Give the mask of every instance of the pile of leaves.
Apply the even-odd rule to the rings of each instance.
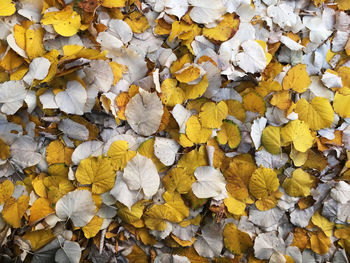
[[[143,0],[0,0],[0,226],[1,262],[156,262],[255,262],[348,262],[350,247],[350,3],[346,0]]]

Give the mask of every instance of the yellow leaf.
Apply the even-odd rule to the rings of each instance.
[[[255,170],[250,179],[249,184],[249,190],[254,197],[258,199],[265,198],[269,196],[269,195],[277,190],[279,186],[279,181],[277,177],[277,175],[275,171],[269,168],[261,167],[259,167],[259,168]]]
[[[330,221],[326,218],[321,215],[319,211],[317,211],[312,217],[311,219],[312,223],[321,229],[327,237],[331,237],[332,235],[333,229],[335,225],[335,223]]]
[[[21,226],[21,220],[28,207],[29,203],[29,196],[20,196],[17,201],[14,197],[11,197],[6,201],[2,212],[2,216],[5,221],[13,227],[16,228],[20,228]]]
[[[204,257],[199,256],[195,249],[194,249],[192,245],[192,247],[186,248],[181,248],[177,250],[176,250],[175,254],[186,257],[190,260],[191,263],[210,263],[209,259],[208,259]]]
[[[238,147],[241,141],[241,134],[239,130],[238,125],[233,122],[229,120],[224,120],[222,125],[220,131],[217,132],[217,140],[219,144],[224,145],[227,143],[231,149]]]
[[[40,220],[44,218],[50,214],[54,213],[56,211],[50,206],[50,202],[48,199],[42,198],[38,198],[33,204],[30,209],[30,213],[29,224],[31,224],[35,223]]]
[[[292,104],[292,100],[291,100],[289,91],[284,90],[284,91],[275,92],[270,101],[271,104],[282,110],[287,110]]]
[[[53,234],[51,229],[47,229],[49,230],[41,230],[28,232],[23,235],[23,238],[30,241],[31,246],[33,250],[34,251],[35,251],[42,247],[54,239],[56,236]]]
[[[244,95],[242,99],[242,104],[245,109],[245,110],[259,113],[263,117],[266,110],[266,105],[264,99],[257,93],[253,91]]]
[[[63,143],[58,140],[55,140],[50,143],[46,150],[46,158],[48,165],[59,163],[64,163],[69,166],[72,163],[71,158],[74,149],[66,147],[65,147]]]
[[[309,195],[310,195],[310,188],[314,185],[315,179],[313,176],[311,176],[300,168],[299,168],[295,170],[294,170],[291,178],[286,178],[283,183],[282,186],[289,195],[295,197],[305,197]]]
[[[117,213],[118,217],[122,219],[126,223],[134,225],[135,227],[140,226],[138,227],[143,227],[144,225],[142,220],[140,220],[143,214],[145,206],[142,202],[143,201],[139,201],[131,207],[131,210],[126,206],[120,203],[116,203],[118,208]]]
[[[328,251],[332,243],[331,242],[330,238],[325,235],[322,231],[321,231],[316,234],[312,234],[311,239],[310,237],[311,248],[315,253],[320,254],[326,254]]]
[[[293,147],[295,146],[291,146],[291,150],[289,155],[291,159],[292,159],[295,166],[299,167],[303,165],[306,161],[308,157],[308,151],[303,153],[298,151]]]
[[[308,124],[310,128],[314,130],[318,130],[329,127],[333,123],[334,114],[333,110],[328,99],[321,97],[314,97],[310,103],[303,98],[299,100],[296,104],[295,112],[298,113],[298,118]]]
[[[224,176],[227,182],[226,187],[227,191],[235,198],[241,200],[247,199],[249,195],[248,190],[249,181],[253,173],[257,167],[254,161],[251,156],[252,155],[245,154],[234,157],[227,167],[224,172]]]
[[[123,64],[118,64],[117,62],[111,61],[113,62],[109,62],[109,64],[112,70],[114,78],[113,79],[113,85],[114,85],[122,78],[122,74],[126,72],[127,72],[127,66],[121,65]]]
[[[65,8],[59,11],[49,12],[45,13],[41,21],[43,25],[51,25],[53,26],[55,31],[59,34],[66,37],[72,36],[76,34],[80,28],[81,24],[81,18],[79,14],[77,12],[73,11],[73,9],[71,5],[67,5]]]
[[[207,102],[202,105],[201,110],[199,114],[200,123],[201,123],[203,127],[208,128],[218,128],[222,125],[222,121],[224,120],[228,113],[228,108],[225,102],[224,101],[220,101],[217,105],[215,102]]]
[[[47,197],[46,186],[45,187],[44,182],[45,174],[41,174],[37,176],[32,180],[32,185],[36,194],[41,197],[45,198]]]
[[[43,38],[46,31],[42,28],[38,28],[40,29],[34,30],[30,29],[26,30],[25,38],[26,37],[25,43],[26,47],[25,49],[29,59],[33,59],[44,55],[46,51],[45,50],[43,42]]]
[[[66,178],[59,176],[48,176],[43,179],[44,181],[44,186],[48,189],[47,192],[47,197],[52,203],[56,203],[61,197],[69,192],[74,190],[74,187],[70,181]]]
[[[193,115],[187,120],[186,125],[186,134],[187,136],[192,142],[197,144],[204,143],[209,139],[212,134],[212,129],[203,127],[200,122],[198,117],[195,115]]]
[[[172,192],[176,191],[181,194],[185,194],[189,192],[191,189],[193,183],[195,182],[195,178],[187,173],[186,169],[180,167],[176,167],[167,172],[166,176],[163,177],[163,182],[168,192]]]
[[[281,142],[280,127],[270,126],[268,126],[263,130],[261,140],[262,144],[266,150],[272,154],[279,154],[281,149]]]
[[[194,65],[190,65],[190,66],[184,68],[174,73],[175,76],[178,81],[184,83],[188,83],[192,81],[197,80],[200,76],[200,69],[199,67]]]
[[[151,138],[146,140],[138,147],[137,152],[146,157],[152,160],[155,165],[156,165],[158,172],[162,172],[167,169],[167,166],[166,166],[155,156],[154,151],[154,144],[155,138]]]
[[[115,181],[116,174],[113,168],[110,160],[101,156],[97,157],[90,157],[81,161],[79,165],[75,175],[78,182],[82,184],[92,184],[92,193],[101,194],[108,191],[112,189]]]
[[[249,234],[239,230],[234,223],[227,223],[225,226],[223,233],[225,247],[232,253],[236,255],[240,255],[244,253],[250,248],[253,246],[253,243],[249,235]]]
[[[283,90],[287,90],[291,89],[299,93],[302,93],[306,91],[311,83],[311,80],[306,70],[306,65],[302,64],[298,64],[290,69],[289,70],[283,80],[282,84]]]
[[[235,14],[224,14],[226,15],[222,16],[223,19],[216,27],[212,28],[208,28],[204,27],[203,30],[203,35],[208,38],[218,41],[225,41],[232,37],[237,29],[238,29],[239,23],[240,22],[238,18],[235,18]]]
[[[340,10],[349,10],[350,8],[350,2],[347,0],[336,0],[333,2],[337,3],[339,11]]]
[[[124,7],[126,3],[126,0],[102,0],[102,6],[109,8],[117,8]]]
[[[174,38],[176,37],[179,39],[183,40],[187,40],[190,42],[194,41],[195,36],[200,35],[201,31],[201,30],[196,23],[188,24],[186,22],[182,21],[176,21],[172,23],[171,33],[168,38],[169,42],[173,42]]]
[[[255,204],[256,208],[262,211],[266,211],[275,207],[276,207],[279,198],[281,197],[282,193],[278,191],[276,191],[272,193],[267,197],[265,197],[256,201]]]
[[[10,156],[10,148],[0,137],[0,159],[5,160]]]
[[[293,143],[293,145],[295,149],[301,152],[305,152],[312,147],[314,139],[310,131],[308,126],[305,122],[298,120],[291,120],[287,125],[282,128],[281,129],[281,133],[282,143],[285,144]]]
[[[205,75],[201,78],[203,79],[197,84],[192,85],[186,84],[182,84],[181,87],[185,92],[185,99],[194,99],[198,98],[203,95],[207,88],[209,84],[207,75]]]
[[[235,117],[242,122],[244,122],[246,118],[246,112],[243,106],[239,101],[235,100],[226,100],[225,103],[227,104],[228,108],[228,114]]]
[[[12,182],[10,180],[6,180],[0,183],[0,204],[2,204],[9,199],[12,195],[14,190],[14,186]]]
[[[0,16],[10,16],[16,12],[15,3],[13,1],[9,0],[1,0],[0,3]]]
[[[101,229],[103,221],[103,218],[97,217],[99,216],[94,216],[87,225],[85,225],[82,229],[86,238],[88,239],[96,236],[97,234]]]
[[[181,167],[185,168],[187,172],[191,175],[193,175],[195,170],[200,166],[206,166],[208,165],[206,149],[204,145],[198,148],[200,149],[194,149],[191,151],[183,155],[182,156],[178,163],[177,167]]]
[[[136,152],[131,150],[129,150],[128,141],[118,140],[114,142],[113,142],[110,147],[108,151],[107,156],[110,157],[111,162],[113,167],[115,170],[119,170],[124,169],[128,161],[133,158],[136,154]]]
[[[142,13],[138,11],[135,11],[131,13],[130,12],[129,16],[124,19],[125,22],[130,26],[131,30],[135,33],[141,33],[145,31],[146,29],[150,27],[150,26],[146,17]]]
[[[243,215],[246,207],[245,203],[240,201],[232,196],[229,192],[228,194],[228,198],[224,199],[224,203],[227,208],[228,212],[234,215]]]
[[[125,257],[127,258],[129,262],[138,263],[143,263],[150,262],[147,255],[139,246],[135,245],[134,245],[130,254],[129,254]]]
[[[19,67],[20,66],[24,63],[24,59],[21,57],[11,49],[6,54],[2,59],[0,63],[0,67],[8,71],[14,70],[14,69]]]
[[[172,193],[166,192],[162,195],[166,202],[165,204],[160,204],[154,205],[149,209],[145,212],[144,217],[145,224],[149,229],[153,230],[164,231],[166,227],[166,220],[177,223],[180,222],[189,215],[189,208],[185,204],[181,197],[181,195],[175,192]]]
[[[350,116],[350,107],[348,107],[348,106],[350,102],[350,89],[344,87],[342,93],[338,92],[337,91],[334,97],[333,104],[334,111],[341,117],[344,118],[349,118]]]
[[[164,105],[172,107],[176,105],[177,104],[181,104],[184,102],[185,98],[185,94],[182,88],[177,87],[177,81],[174,79],[170,79],[168,78],[163,81],[161,85],[161,92],[160,97]]]

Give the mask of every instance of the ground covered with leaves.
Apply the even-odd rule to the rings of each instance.
[[[0,0],[0,262],[64,263],[93,262],[132,262],[178,263],[201,262],[299,263],[326,262],[347,263],[350,250],[350,1],[346,0],[120,0]]]

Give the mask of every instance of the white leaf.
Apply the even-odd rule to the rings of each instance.
[[[317,43],[320,43],[327,39],[332,33],[332,31],[328,30],[324,24],[321,17],[313,16],[304,16],[303,19],[303,23],[310,31],[309,38],[310,36],[310,41]]]
[[[57,251],[55,255],[55,262],[60,263],[68,263],[66,262],[73,263],[79,263],[81,255],[81,249],[79,243],[70,241],[69,240],[65,240],[63,246],[58,250]]]
[[[52,90],[50,89],[51,90],[47,90],[46,92],[39,96],[39,99],[43,107],[43,109],[57,109],[58,107],[55,100],[55,96]]]
[[[68,118],[61,120],[60,125],[59,123],[58,129],[62,131],[64,134],[73,139],[84,141],[88,140],[89,136],[89,131],[85,126],[74,121]]]
[[[24,84],[23,81],[6,81],[8,82],[1,83],[0,86],[0,98],[1,112],[2,112],[6,114],[12,114],[16,113],[18,109],[22,107],[23,101],[26,96],[26,89]]]
[[[91,60],[89,67],[84,68],[84,71],[86,75],[85,79],[87,80],[87,83],[95,88],[99,91],[104,92],[108,92],[113,84],[113,80],[114,78],[112,69],[107,61],[101,60],[93,60],[92,62]]]
[[[265,54],[263,48],[255,41],[251,40],[247,40],[242,43],[243,52],[238,53],[236,56],[236,61],[238,66],[246,72],[249,73],[255,73],[263,71],[265,69],[267,62]]]
[[[194,244],[194,247],[198,254],[205,257],[212,258],[215,256],[219,256],[223,247],[223,241],[222,230],[223,228],[219,225],[214,223],[211,223],[207,224],[201,229],[202,235],[198,237]]]
[[[253,207],[249,209],[249,221],[260,227],[266,227],[264,228],[271,227],[277,225],[279,221],[285,213],[280,209],[276,207],[266,211],[261,211]]]
[[[193,21],[197,23],[209,25],[217,20],[225,13],[226,9],[224,5],[223,4],[222,0],[189,0],[188,3],[193,7],[190,12],[190,16]]]
[[[97,37],[96,40],[101,46],[102,50],[118,51],[122,46],[123,48],[123,42],[117,37],[111,33],[109,32],[107,32],[103,31],[105,32],[100,32]]]
[[[102,154],[102,149],[103,143],[99,141],[94,140],[92,141],[87,141],[80,144],[78,146],[74,151],[71,158],[73,163],[77,165],[78,164],[79,164],[81,160],[85,159],[92,155],[93,156],[98,156]]]
[[[146,197],[150,197],[154,195],[157,191],[159,187],[160,181],[159,175],[156,167],[152,160],[148,159],[148,158],[137,153],[137,155],[128,162],[124,170],[123,179],[127,184],[130,190],[142,190]]]
[[[250,134],[254,144],[256,150],[260,147],[261,143],[261,138],[262,132],[266,125],[267,121],[267,119],[263,117],[262,116],[261,118],[254,120],[252,125],[251,128],[251,132]]]
[[[133,205],[143,198],[143,194],[138,191],[134,190],[130,190],[127,185],[123,179],[122,175],[118,172],[115,182],[114,187],[111,189],[110,194],[118,201],[122,203],[126,206],[131,210],[132,205]]]
[[[19,47],[16,42],[14,35],[14,33],[10,34],[9,34],[6,39],[7,43],[16,53],[25,58],[28,58],[26,51]]]
[[[165,8],[165,12],[168,14],[177,16],[180,19],[187,12],[188,8],[188,1],[186,0],[165,0],[164,3]]]
[[[148,136],[154,134],[158,129],[161,122],[162,117],[163,113],[163,106],[159,98],[156,93],[150,93],[141,89],[140,88],[140,93],[135,95],[129,102],[126,107],[125,111],[125,115],[128,122],[132,129],[137,133],[141,135]]]
[[[24,168],[32,166],[37,164],[42,160],[42,156],[41,154],[37,152],[37,144],[34,140],[34,139],[30,137],[25,135],[20,137],[12,144],[10,148],[12,156],[12,161],[13,161],[21,167]]]
[[[286,36],[281,36],[281,40],[280,38],[281,43],[285,44],[290,50],[300,50],[304,48],[304,46],[303,46],[290,38]]]
[[[173,116],[178,124],[179,128],[179,132],[184,134],[185,132],[186,127],[186,123],[189,118],[192,114],[191,115],[191,111],[188,110],[180,104],[176,104],[171,113],[172,113]]]
[[[155,138],[154,147],[154,153],[156,156],[164,165],[168,166],[172,165],[175,161],[175,158],[180,146],[175,140],[166,138],[158,137]]]
[[[31,85],[34,79],[41,80],[42,80],[47,76],[51,63],[47,58],[42,57],[38,57],[33,59],[29,66],[29,69],[27,73],[23,78],[23,79],[27,84]]]
[[[270,153],[264,149],[255,152],[255,160],[257,165],[260,166],[262,165],[263,166],[267,168],[276,169],[274,168],[279,169],[283,167],[289,159],[287,154],[285,153],[283,153],[275,155]]]
[[[200,166],[195,170],[194,175],[196,177],[197,181],[192,184],[192,190],[195,195],[199,198],[214,198],[215,200],[219,200],[223,199],[227,197],[226,186],[226,182],[224,177],[221,172],[213,167],[209,166]]]
[[[342,87],[342,82],[341,77],[338,76],[328,71],[325,71],[323,75],[322,74],[322,79],[321,79],[324,85],[329,88],[338,88]]]
[[[343,181],[339,181],[335,186],[336,187],[332,189],[330,194],[333,199],[341,203],[342,204],[346,204],[349,200],[350,202],[350,185]]]
[[[283,3],[277,6],[272,5],[267,8],[267,12],[268,16],[272,18],[274,23],[278,24],[282,29],[289,31],[293,26],[297,24],[298,20],[297,15],[291,6],[285,3]]]
[[[76,227],[82,227],[86,225],[94,216],[96,207],[90,191],[86,190],[75,190],[67,194],[60,198],[56,204],[56,213],[59,218],[63,220],[71,219]]]
[[[75,81],[71,81],[67,82],[67,86],[66,90],[59,92],[55,97],[56,104],[58,105],[59,109],[63,111],[68,114],[84,115],[84,106],[86,102],[87,98],[87,94],[85,89],[79,82],[74,80]]]
[[[277,236],[275,232],[268,232],[266,233],[262,233],[257,236],[254,242],[254,255],[259,259],[269,259],[274,252],[277,251],[284,254],[285,248],[284,240]]]

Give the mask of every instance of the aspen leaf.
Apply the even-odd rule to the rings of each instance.
[[[241,134],[239,130],[238,125],[233,122],[229,120],[224,120],[222,125],[220,131],[218,131],[217,136],[216,138],[219,144],[224,145],[227,143],[231,149],[237,148],[241,141]]]
[[[253,246],[253,242],[248,234],[239,230],[234,223],[229,223],[225,225],[225,226],[223,234],[225,247],[229,249],[230,252],[236,255],[240,255]]]
[[[10,16],[16,12],[15,3],[13,1],[9,0],[2,0],[0,4],[0,16]]]
[[[228,113],[228,108],[225,102],[222,101],[217,104],[213,102],[206,102],[201,108],[201,110],[199,114],[199,118],[201,123],[203,127],[208,128],[218,128],[222,125],[222,121],[224,120]]]
[[[110,160],[101,156],[97,157],[90,157],[81,161],[76,172],[75,176],[79,183],[84,184],[92,184],[92,192],[98,194],[106,192],[112,189],[115,181],[116,174],[114,171]]]
[[[227,195],[225,185],[226,187],[226,182],[224,177],[220,171],[210,166],[201,166],[196,169],[194,173],[196,180],[192,185],[192,190],[195,195],[199,198],[213,198],[216,200],[224,199]]]
[[[64,163],[69,166],[71,163],[71,157],[74,150],[74,149],[67,147],[65,147],[63,143],[58,140],[55,140],[50,143],[46,150],[46,158],[47,162],[49,165],[57,163]]]
[[[334,114],[333,110],[328,100],[328,99],[320,97],[316,97],[309,103],[303,98],[299,100],[296,104],[295,112],[298,113],[298,118],[308,124],[310,128],[314,130],[318,130],[329,127],[333,123]]]
[[[137,150],[138,153],[152,160],[155,165],[156,165],[158,172],[162,172],[163,171],[167,168],[156,156],[154,152],[154,146],[155,138],[150,138],[141,143],[138,149]]]
[[[311,80],[306,70],[306,65],[304,64],[298,64],[290,69],[287,73],[283,80],[282,84],[283,90],[287,90],[291,89],[299,93],[302,93],[306,91],[311,83]]]
[[[23,238],[29,241],[32,249],[35,251],[39,249],[51,241],[55,238],[55,235],[53,234],[51,229],[47,229],[49,230],[41,230],[28,232],[23,235]]]
[[[243,202],[235,198],[228,193],[228,198],[226,198],[224,199],[224,203],[227,208],[227,209],[231,214],[236,215],[243,215],[246,207],[246,204]]]
[[[179,161],[177,166],[180,167],[185,168],[188,172],[189,174],[193,175],[193,174],[197,167],[201,166],[205,166],[208,165],[207,156],[206,150],[204,146],[202,146],[198,148],[200,149],[194,149],[191,151],[183,155]]]
[[[268,197],[271,193],[276,191],[278,189],[279,185],[279,181],[275,172],[275,171],[269,168],[259,167],[259,168],[255,170],[250,179],[249,184],[249,190],[252,195],[256,198],[258,199]]]
[[[5,221],[13,227],[16,228],[20,228],[21,226],[21,220],[28,207],[29,203],[29,197],[25,195],[23,195],[16,200],[14,197],[10,197],[5,203],[2,213],[2,216]]]
[[[255,73],[263,71],[268,63],[267,62],[267,58],[263,48],[262,47],[259,43],[253,40],[248,40],[243,42],[241,46],[242,46],[243,52],[241,52],[236,55],[236,59],[238,66],[246,72],[249,73]]]
[[[13,184],[10,180],[6,180],[0,183],[0,204],[2,204],[12,196],[14,189],[15,188]]]
[[[102,6],[109,8],[118,8],[123,7],[125,6],[126,0],[102,0]]]
[[[292,143],[296,150],[300,151],[301,152],[305,152],[312,147],[314,139],[312,136],[308,126],[305,122],[298,120],[291,120],[287,125],[282,128],[281,129],[281,133],[282,143]]]
[[[245,110],[255,112],[257,112],[261,115],[259,116],[264,116],[266,109],[266,104],[263,98],[257,93],[253,91],[252,91],[243,96],[242,103],[243,106]]]
[[[137,153],[136,156],[131,159],[127,164],[124,170],[123,179],[127,184],[130,190],[142,190],[146,197],[150,197],[154,195],[157,191],[159,187],[160,181],[159,175],[157,169],[152,160]]]
[[[346,88],[345,91],[346,92],[340,93],[341,92],[336,92],[333,103],[334,111],[341,117],[345,118],[349,118],[350,116],[350,111],[348,106],[350,102],[350,89]]]
[[[63,91],[57,93],[55,97],[55,101],[57,105],[60,109],[68,114],[72,114],[83,115],[84,111],[84,107],[87,100],[87,94],[85,89],[80,82],[76,81],[70,81],[68,82],[67,83],[67,88]]]
[[[60,249],[58,249],[55,255],[55,262],[60,263],[70,262],[71,263],[79,263],[81,256],[81,249],[79,243],[70,241],[66,239]]]
[[[194,65],[190,65],[174,73],[175,76],[178,81],[183,83],[187,83],[187,84],[196,80],[200,77],[201,73],[201,71],[199,67]]]
[[[329,221],[328,219],[324,217],[317,211],[312,217],[311,220],[312,223],[320,228],[328,238],[332,236],[333,229],[335,225],[334,222]]]
[[[84,236],[88,239],[96,236],[101,229],[103,221],[103,218],[97,217],[99,216],[94,216],[88,224],[82,227],[83,233],[84,231]]]
[[[331,241],[329,237],[328,237],[321,231],[317,232],[319,233],[313,234],[311,236],[310,241],[311,245],[311,249],[316,253],[321,255],[326,253],[328,252],[331,245]]]
[[[128,161],[133,158],[136,154],[136,152],[131,150],[129,150],[128,141],[118,140],[114,142],[113,142],[110,147],[108,151],[107,156],[110,157],[111,163],[113,167],[115,170],[119,170],[124,169]]]
[[[294,170],[291,178],[286,178],[283,183],[282,186],[289,195],[292,196],[296,197],[300,196],[305,197],[309,195],[310,195],[310,188],[314,185],[315,179],[306,172],[304,171],[300,168],[299,168],[295,170]]]
[[[154,148],[154,153],[157,158],[165,165],[168,166],[172,165],[175,161],[176,156],[180,146],[176,141],[171,139],[159,137],[155,137]]]
[[[123,20],[130,26],[130,27],[134,33],[141,33],[145,31],[146,29],[150,27],[150,26],[147,19],[145,15],[138,11],[133,11],[135,12],[130,13],[130,15]]]
[[[162,117],[163,113],[163,106],[159,98],[156,93],[150,93],[146,91],[140,90],[140,93],[133,96],[126,106],[125,113],[126,119],[130,125],[133,130],[141,135],[147,136],[151,135],[157,131],[161,122]]]
[[[271,126],[267,126],[262,132],[261,140],[262,144],[266,150],[272,154],[276,154],[280,153],[281,147],[281,142],[280,127]]]
[[[80,28],[81,24],[81,18],[79,14],[73,10],[72,6],[68,5],[65,8],[59,11],[50,12],[46,12],[43,17],[41,21],[43,25],[52,25],[57,33],[63,36],[67,37],[72,36],[76,34]]]
[[[184,102],[185,98],[185,93],[182,88],[177,87],[177,81],[174,79],[166,79],[162,82],[161,87],[161,93],[160,97],[163,103],[167,106],[173,107],[177,104],[181,104]]]
[[[203,127],[199,120],[198,116],[194,115],[190,117],[189,118],[186,123],[186,134],[189,140],[190,140],[194,143],[198,144],[200,143],[204,143],[208,140],[212,133],[212,129]]]
[[[166,176],[163,177],[163,182],[167,190],[167,191],[171,192],[176,191],[181,194],[185,194],[189,192],[191,189],[192,185],[195,181],[194,177],[189,174],[188,173],[186,169],[180,167],[176,167],[167,172]]]
[[[237,17],[236,19],[234,14],[224,14],[223,19],[216,27],[212,28],[203,28],[203,35],[207,37],[208,38],[219,41],[225,41],[232,37],[234,33],[237,29],[239,25],[239,20]]]
[[[56,211],[50,206],[50,202],[48,199],[42,198],[38,198],[33,204],[30,209],[29,225],[30,224],[32,224],[44,218],[50,214],[54,213]]]
[[[188,84],[182,84],[181,87],[184,90],[185,94],[185,99],[195,99],[201,97],[205,92],[208,87],[209,83],[207,75],[205,75],[201,78],[203,79],[197,84],[190,85]]]

